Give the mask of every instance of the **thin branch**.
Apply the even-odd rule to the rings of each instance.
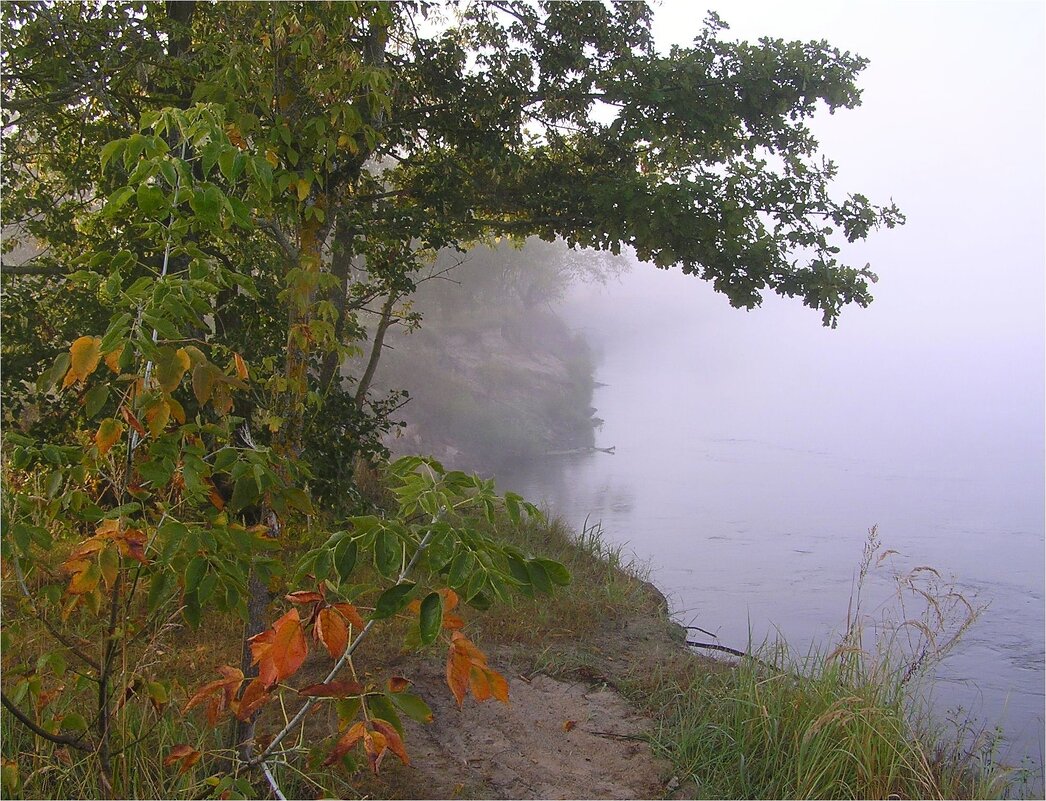
[[[274,794],[279,801],[287,801],[286,797],[282,792],[279,786],[276,782],[267,763],[263,762],[261,766],[265,776]]]
[[[19,721],[37,735],[55,744],[66,745],[91,754],[95,750],[90,746],[82,743],[82,737],[73,737],[68,735],[52,734],[39,726],[27,716],[4,694],[0,692],[0,700],[4,708],[8,709]]]
[[[262,218],[254,218],[255,224],[270,233],[284,252],[288,258],[296,262],[299,256],[299,249],[291,242],[283,231],[275,221]]]
[[[26,263],[17,265],[13,265],[0,262],[0,272],[4,275],[33,275],[62,276],[67,274],[67,271],[62,267],[58,265],[40,265],[31,261]]]

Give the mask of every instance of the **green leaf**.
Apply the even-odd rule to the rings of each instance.
[[[448,584],[452,587],[459,587],[463,585],[473,568],[474,560],[470,552],[463,550],[453,559],[448,576]]]
[[[137,190],[137,203],[140,210],[147,216],[153,216],[155,212],[166,206],[166,197],[163,191],[156,186],[142,183]]]
[[[393,532],[383,529],[376,534],[374,550],[374,559],[377,570],[384,576],[390,578],[396,575],[400,566],[401,556],[399,540]]]
[[[232,497],[229,503],[230,511],[234,513],[239,511],[245,508],[255,501],[259,496],[259,492],[256,480],[252,475],[244,475],[235,481]]]
[[[433,714],[430,708],[425,701],[418,696],[407,692],[393,694],[391,697],[393,703],[401,711],[413,720],[423,723],[430,723],[433,719]]]
[[[552,586],[550,578],[543,564],[538,560],[529,560],[526,565],[531,582],[536,588],[543,592],[548,593],[552,591]]]
[[[191,560],[186,569],[185,574],[185,591],[186,595],[194,593],[207,570],[208,564],[208,560],[202,556],[196,556]]]
[[[128,201],[135,193],[134,189],[128,186],[125,186],[115,191],[109,198],[103,210],[103,215],[112,216],[119,212]]]
[[[392,702],[386,694],[374,695],[368,695],[366,699],[369,715],[373,718],[384,720],[391,724],[396,731],[402,737],[404,733],[403,725],[398,715]]]
[[[63,716],[60,728],[67,731],[86,731],[88,728],[88,724],[85,718],[80,713],[71,713]]]
[[[161,571],[152,578],[147,599],[147,611],[150,613],[154,612],[166,597],[171,586],[173,575],[167,571]]]
[[[339,578],[342,582],[346,581],[354,568],[357,560],[358,552],[358,547],[354,539],[346,537],[336,547],[334,551],[334,560],[335,568]]]
[[[92,418],[101,410],[109,396],[110,389],[108,384],[99,384],[90,390],[85,397],[85,412],[88,418]]]
[[[416,586],[413,582],[404,582],[388,589],[380,596],[376,604],[375,609],[371,616],[374,620],[386,619],[394,615],[404,608],[408,602],[410,594]]]
[[[289,507],[295,509],[309,515],[315,514],[315,510],[309,497],[304,491],[296,487],[286,487],[282,493],[285,501]]]
[[[558,562],[548,559],[540,558],[535,561],[539,562],[553,583],[561,586],[565,586],[571,584],[571,575],[565,566]]]
[[[428,645],[434,642],[442,628],[443,609],[442,598],[437,592],[431,592],[423,601],[420,608],[419,625],[422,645]]]

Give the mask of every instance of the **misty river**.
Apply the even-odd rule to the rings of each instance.
[[[968,339],[931,329],[913,330],[898,304],[845,311],[838,331],[821,329],[818,315],[796,303],[771,299],[752,313],[731,309],[698,280],[641,267],[607,289],[581,287],[563,313],[600,354],[594,405],[603,423],[595,444],[616,447],[616,453],[548,458],[498,474],[499,485],[544,505],[575,528],[599,522],[608,542],[625,545],[669,599],[677,621],[713,632],[721,644],[743,649],[780,633],[801,657],[812,643],[828,644],[843,626],[868,528],[877,524],[883,548],[899,551],[871,572],[865,592],[865,613],[891,595],[887,568],[933,567],[973,603],[989,606],[937,671],[931,701],[938,716],[974,717],[984,728],[1003,727],[1003,760],[1042,769],[1044,694],[1044,510],[1042,343],[1034,336],[986,337],[974,327]]]

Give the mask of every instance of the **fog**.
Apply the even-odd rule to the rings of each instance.
[[[616,456],[599,454],[500,474],[506,486],[544,501],[576,527],[598,519],[610,540],[628,544],[672,601],[679,618],[715,631],[730,646],[780,631],[801,651],[842,621],[866,529],[877,523],[884,542],[906,565],[930,564],[957,580],[960,591],[990,607],[962,646],[941,668],[935,703],[941,714],[960,706],[989,726],[1006,726],[1008,758],[1042,764],[1044,581],[1044,197],[1044,16],[1041,3],[823,3],[712,3],[737,37],[823,38],[872,60],[859,81],[864,90],[862,107],[819,117],[812,126],[826,154],[840,165],[836,192],[863,192],[878,204],[896,200],[909,222],[843,251],[849,264],[869,263],[879,277],[870,308],[845,308],[836,330],[822,328],[819,314],[794,301],[770,297],[754,312],[736,310],[698,279],[641,265],[606,287],[578,286],[561,312],[601,356],[593,405],[605,421],[596,444],[617,447]],[[656,12],[655,33],[660,44],[687,44],[700,26],[704,5],[665,2]]]

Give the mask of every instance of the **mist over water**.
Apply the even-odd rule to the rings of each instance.
[[[594,404],[605,423],[596,436],[597,445],[616,446],[616,453],[552,459],[497,476],[502,486],[541,502],[576,527],[599,520],[610,541],[628,544],[669,597],[679,621],[716,633],[721,644],[742,647],[781,633],[799,653],[841,631],[868,528],[875,524],[898,569],[930,564],[974,602],[991,605],[939,670],[932,702],[941,717],[958,707],[987,726],[1004,725],[1009,759],[1040,764],[1043,724],[1044,578],[1043,342],[1033,326],[984,336],[959,318],[941,317],[925,332],[918,316],[906,319],[896,288],[885,296],[884,311],[847,309],[837,330],[823,329],[817,313],[775,298],[753,313],[734,310],[699,280],[639,266],[609,289],[579,288],[564,313],[601,354]],[[872,572],[866,611],[888,598],[892,585],[883,570]]]

